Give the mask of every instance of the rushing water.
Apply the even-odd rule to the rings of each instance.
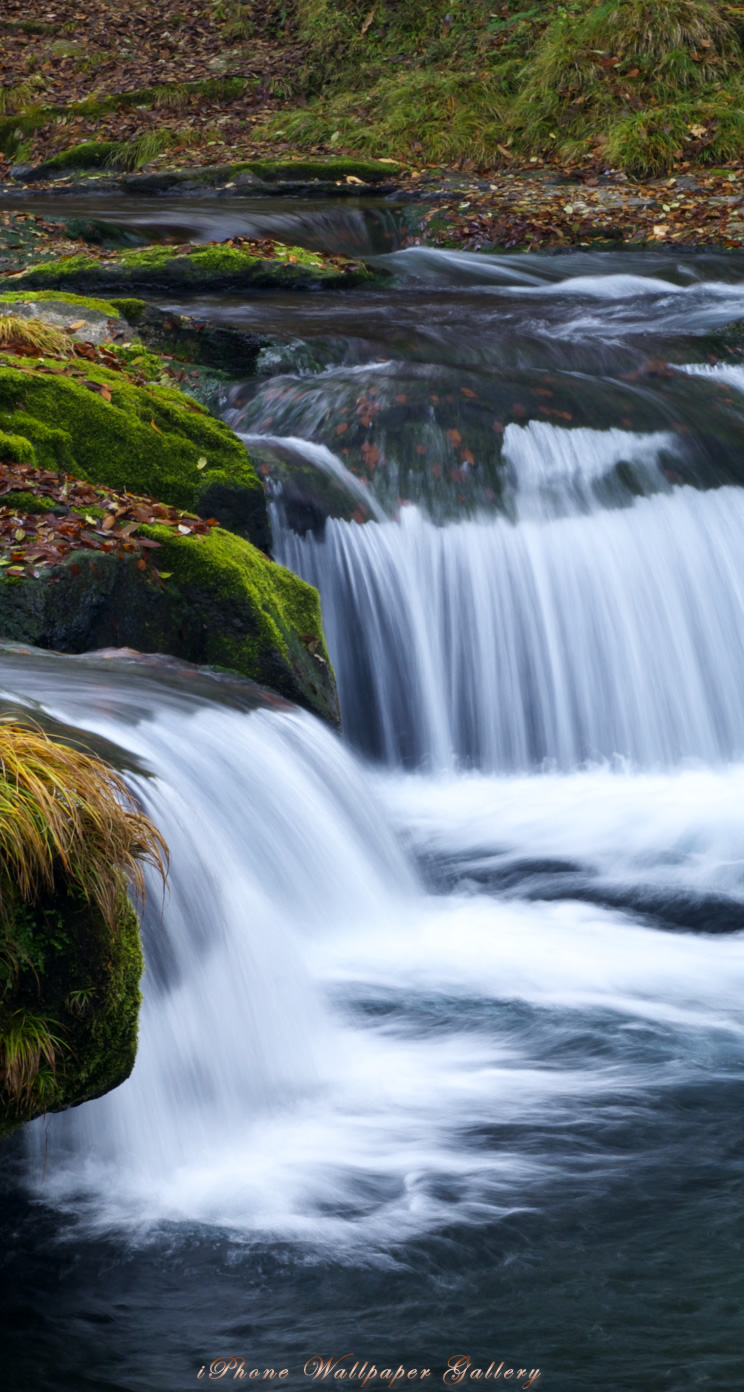
[[[303,534],[293,530],[277,484],[273,504],[277,555],[319,585],[344,714],[344,737],[244,684],[123,657],[63,658],[7,650],[0,669],[3,697],[86,734],[117,760],[172,847],[171,891],[163,910],[153,891],[145,925],[147,969],[139,1059],[131,1079],[110,1096],[34,1126],[8,1148],[0,1222],[0,1261],[8,1279],[3,1356],[9,1392],[152,1392],[197,1386],[198,1369],[219,1356],[245,1356],[247,1369],[288,1368],[287,1386],[307,1386],[306,1359],[349,1353],[380,1368],[430,1368],[436,1384],[457,1353],[557,1392],[741,1387],[742,1206],[741,1113],[744,1096],[744,500],[734,471],[744,438],[741,368],[708,369],[702,336],[744,312],[740,264],[730,260],[470,258],[415,250],[392,258],[400,286],[363,296],[316,298],[307,310],[268,299],[244,307],[293,337],[304,314],[337,346],[336,364],[244,387],[232,417],[273,449],[369,499],[369,523],[333,518]],[[369,409],[374,385],[390,396],[384,450],[413,487],[450,431],[458,472],[490,468],[496,491],[446,499],[424,487],[403,507],[377,469],[360,478],[346,428],[356,397],[369,448],[384,412]],[[431,409],[421,453],[404,456],[414,406],[400,382],[437,380],[460,412],[454,425]],[[490,435],[469,449],[487,407]]]

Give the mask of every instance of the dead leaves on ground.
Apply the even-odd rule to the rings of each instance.
[[[456,189],[448,188],[425,214],[421,224],[426,241],[475,251],[494,246],[511,249],[612,244],[641,245],[645,244],[738,247],[744,245],[744,196],[741,192],[743,169],[738,164],[715,170],[680,168],[680,172],[662,180],[635,182],[622,175],[609,172],[544,170],[531,174],[521,171],[496,173],[490,182],[483,180],[459,181]],[[436,187],[436,175],[430,174],[423,186]]]
[[[159,548],[160,542],[137,534],[142,524],[164,526],[181,536],[205,536],[218,524],[215,518],[204,519],[141,495],[121,493],[34,466],[15,463],[0,463],[0,576],[21,579],[39,579],[44,571],[59,565],[74,553],[99,552],[136,555],[138,568],[149,573],[156,582],[170,578],[150,563],[149,553]],[[29,493],[54,504],[54,510],[33,513],[7,505],[2,501],[15,492]]]

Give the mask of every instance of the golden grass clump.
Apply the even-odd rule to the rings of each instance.
[[[102,761],[56,741],[37,728],[0,717],[0,858],[4,872],[0,880],[0,895],[14,889],[26,903],[34,903],[44,891],[62,887],[79,892],[98,907],[112,932],[116,928],[122,874],[138,899],[144,900],[144,864],[152,864],[165,881],[168,859],[168,847],[152,822],[144,815],[122,779]],[[6,908],[0,897],[0,914]]]
[[[40,320],[12,314],[0,315],[0,351],[17,352],[44,357],[67,358],[74,354],[74,343],[69,334]]]

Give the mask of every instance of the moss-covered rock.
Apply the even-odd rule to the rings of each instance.
[[[4,1059],[22,1044],[32,1048],[47,1044],[37,1076],[22,1096],[14,1096],[0,1085],[0,1137],[34,1117],[73,1106],[99,1096],[122,1083],[130,1075],[136,1057],[141,975],[144,967],[137,918],[122,884],[117,922],[113,933],[100,911],[81,896],[62,891],[44,896],[34,907],[15,902],[0,922],[0,1043]]]
[[[121,319],[114,307],[103,300],[48,291],[28,294],[12,293],[6,296],[0,295],[0,315],[11,313],[16,317],[37,320],[68,333],[75,339],[100,345],[110,341],[114,332],[120,337],[133,336],[127,322]]]
[[[0,497],[0,507],[13,509],[20,515],[36,515],[55,510],[55,504],[52,498],[36,495],[28,490],[12,490]]]
[[[231,430],[182,393],[166,386],[137,387],[114,371],[88,362],[80,380],[59,372],[37,373],[6,358],[7,366],[0,366],[0,430],[34,451],[39,466],[64,471],[117,490],[148,494],[176,507],[214,517],[267,551],[271,547],[263,490],[244,447]]]
[[[102,314],[108,318],[118,319],[122,313],[129,321],[133,322],[121,306],[117,307],[113,302],[89,296],[83,296],[68,292],[52,290],[36,291],[31,301],[26,291],[3,291],[0,295],[0,306],[6,304],[15,306],[19,304],[44,304],[48,302],[65,305]]]
[[[24,436],[14,433],[10,433],[0,430],[0,461],[7,462],[26,463],[33,464],[35,460],[35,449],[30,440]]]
[[[235,165],[231,171],[233,175],[246,171],[266,183],[289,182],[338,182],[349,179],[366,184],[380,183],[394,178],[401,168],[396,160],[372,160],[355,157],[345,156],[334,158],[317,159],[259,160]]]
[[[57,154],[34,169],[34,178],[51,178],[72,171],[115,167],[121,150],[121,142],[109,141],[86,141],[73,146]]]
[[[323,638],[318,592],[236,535],[215,528],[208,536],[182,536],[163,526],[140,528],[147,538],[160,544],[151,554],[156,564],[141,569],[136,555],[78,552],[57,567],[41,570],[37,579],[0,578],[0,636],[61,652],[79,653],[99,648],[124,646],[233,670],[252,679],[334,723],[339,721],[334,679]]]
[[[174,292],[240,291],[250,288],[323,288],[357,284],[374,278],[366,267],[336,257],[331,260],[303,248],[275,243],[272,256],[262,256],[240,247],[216,244],[197,247],[185,254],[164,246],[122,251],[103,261],[85,253],[29,268],[16,282],[22,289],[66,289],[98,295],[136,295]]]

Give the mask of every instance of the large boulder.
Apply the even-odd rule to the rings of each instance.
[[[58,565],[42,566],[21,576],[5,573],[0,582],[0,637],[45,649],[75,653],[110,647],[129,647],[145,653],[160,653],[241,673],[337,725],[339,718],[335,681],[325,647],[318,592],[242,539],[217,527],[207,535],[185,536],[162,524],[137,529],[158,547],[145,553],[157,562],[146,564],[139,552],[76,550]]]
[[[152,495],[165,503],[216,518],[266,551],[271,548],[264,493],[245,447],[225,424],[213,417],[191,397],[169,386],[152,383],[138,387],[123,373],[88,361],[60,364],[56,370],[31,370],[24,359],[3,358],[0,367],[0,432],[27,439],[37,464],[120,490]]]

